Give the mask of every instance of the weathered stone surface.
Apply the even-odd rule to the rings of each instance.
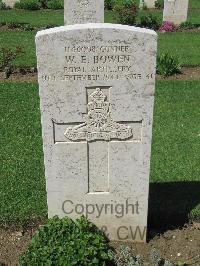
[[[104,21],[104,0],[65,0],[64,5],[65,9],[64,10],[64,15],[65,25],[81,24],[88,23],[103,23]]]
[[[5,6],[12,7],[10,8],[14,7],[15,3],[19,1],[20,0],[3,0],[1,1],[7,5]]]
[[[145,241],[146,237],[149,180],[153,111],[155,80],[157,35],[154,31],[127,26],[107,24],[82,24],[51,29],[39,32],[36,37],[41,114],[42,118],[42,128],[49,217],[56,215],[62,217],[66,215],[76,219],[83,213],[98,226],[107,232],[110,239],[122,240]]]
[[[175,24],[181,24],[181,23],[186,21],[187,19],[188,8],[189,0],[165,0],[164,3],[163,20],[164,21],[169,21],[174,23]]]
[[[140,8],[144,7],[145,6],[148,8],[155,8],[155,1],[157,0],[140,0]]]

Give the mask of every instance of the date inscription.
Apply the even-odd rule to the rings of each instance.
[[[139,71],[135,71],[134,53],[129,45],[119,45],[97,46],[75,46],[64,46],[64,60],[63,67],[60,72],[60,75],[50,75],[46,74],[42,75],[42,81],[53,82],[58,80],[61,81],[69,82],[84,81],[93,81],[106,80],[104,81],[127,79],[131,80],[154,79],[154,73],[144,73],[143,69]]]

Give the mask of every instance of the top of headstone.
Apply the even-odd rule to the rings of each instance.
[[[99,29],[97,28],[106,29],[119,29],[141,33],[149,34],[157,36],[157,33],[154,31],[149,29],[136,27],[132,26],[118,24],[104,23],[97,23],[95,24],[91,23],[86,24],[80,24],[64,26],[57,27],[43,30],[37,32],[36,37],[37,38],[44,35],[49,34],[53,34],[59,32],[63,32],[71,30],[88,29]]]
[[[64,15],[65,25],[79,24],[92,23],[103,23],[104,21],[104,0],[64,0]]]

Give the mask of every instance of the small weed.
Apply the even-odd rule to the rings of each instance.
[[[180,59],[178,57],[171,55],[168,53],[164,53],[159,56],[158,55],[157,62],[157,73],[165,77],[166,77],[170,76],[174,74],[178,74],[181,73],[181,66]]]
[[[0,49],[0,69],[5,72],[5,78],[7,79],[11,75],[13,68],[13,61],[23,53],[25,53],[24,52],[21,46],[17,46],[14,51],[10,48],[6,48],[4,47]]]
[[[177,265],[166,260],[160,257],[156,250],[154,249],[152,249],[149,255],[148,261],[144,261],[144,259],[139,255],[136,256],[131,253],[131,249],[128,247],[124,245],[121,245],[120,250],[117,254],[113,254],[115,264],[117,265],[115,266],[177,266]]]

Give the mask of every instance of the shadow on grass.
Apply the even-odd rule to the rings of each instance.
[[[190,214],[200,202],[200,182],[179,182],[157,183],[150,183],[149,206],[148,224],[149,230],[147,231],[152,231],[152,228],[161,233],[165,232],[166,230],[178,228],[183,227],[186,222],[187,224],[190,220]]]

